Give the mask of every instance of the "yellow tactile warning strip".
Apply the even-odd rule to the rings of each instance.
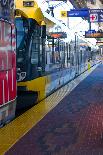
[[[24,135],[35,125],[51,110],[69,93],[70,92],[85,78],[97,67],[97,65],[93,67],[88,71],[87,71],[83,74],[74,80],[72,81],[68,84],[57,91],[41,102],[23,114],[10,123],[4,127],[0,129],[0,155],[2,155],[14,144]]]

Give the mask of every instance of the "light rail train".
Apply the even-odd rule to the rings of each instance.
[[[80,37],[75,34],[71,34],[71,33],[67,26],[62,23],[62,22],[57,20],[46,12],[42,12],[36,1],[32,0],[33,1],[27,0],[16,0],[15,21],[17,32],[17,65],[18,97],[19,101],[17,105],[17,109],[22,109],[31,105],[30,100],[32,98],[32,105],[43,99],[50,94],[74,78],[88,69],[88,60],[91,60],[91,64],[94,65],[97,55],[99,54],[97,50],[83,38]]]

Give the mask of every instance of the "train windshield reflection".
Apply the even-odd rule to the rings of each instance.
[[[21,45],[23,45],[25,33],[23,24],[23,20],[21,18],[17,18],[15,21],[16,26],[17,30],[17,48],[21,47]]]

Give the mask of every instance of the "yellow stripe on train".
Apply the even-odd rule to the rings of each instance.
[[[40,77],[30,81],[22,82],[18,82],[18,84],[17,85],[22,87],[25,86],[28,92],[29,91],[34,91],[38,92],[38,101],[39,101],[45,98],[46,96],[46,85],[50,83],[51,79],[50,81],[50,76],[43,76],[45,77]]]

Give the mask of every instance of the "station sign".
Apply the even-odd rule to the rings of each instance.
[[[91,31],[86,31],[85,34],[85,38],[103,38],[103,32],[95,31],[91,32],[93,31],[89,32]]]
[[[87,9],[72,9],[74,10],[67,11],[67,16],[70,17],[88,17],[89,15],[89,10]]]
[[[87,9],[73,9],[69,11],[61,11],[61,17],[89,17],[89,10]]]
[[[69,11],[61,11],[61,17],[88,17],[89,18],[89,22],[103,22],[103,9],[90,9],[84,8],[82,9],[73,9]]]
[[[67,34],[64,32],[50,32],[49,34],[49,38],[67,38]]]
[[[103,22],[103,9],[90,9],[90,13],[89,20],[91,22]]]

